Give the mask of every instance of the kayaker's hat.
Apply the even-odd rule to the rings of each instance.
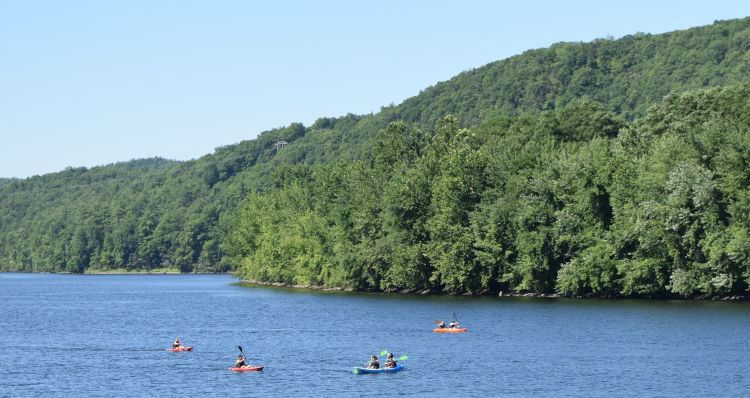
[[[393,354],[392,353],[388,353],[387,356],[387,357],[392,358],[393,356]]]

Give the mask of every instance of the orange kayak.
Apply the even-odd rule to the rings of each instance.
[[[265,367],[261,366],[256,366],[254,367],[244,368],[230,367],[229,370],[236,371],[241,371],[239,372],[246,371],[260,371]]]
[[[465,332],[468,330],[465,328],[456,329],[442,328],[438,328],[433,330],[434,332],[451,333]]]
[[[166,349],[169,351],[191,351],[193,349],[192,345],[191,347],[176,348],[170,349]]]

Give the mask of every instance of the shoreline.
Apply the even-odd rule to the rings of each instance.
[[[392,291],[386,291],[371,289],[355,289],[347,287],[331,287],[307,285],[297,285],[273,282],[268,282],[256,280],[240,279],[238,283],[246,283],[264,286],[331,291],[337,291],[390,294],[392,293],[403,294],[435,295],[454,296],[492,296],[500,298],[505,297],[563,298],[580,299],[629,299],[652,300],[699,300],[722,301],[745,301],[750,300],[750,295],[707,295],[685,296],[674,294],[622,295],[620,294],[597,294],[577,295],[557,293],[546,294],[542,293],[507,291],[492,291],[488,290],[479,292],[475,294],[463,293],[448,293],[436,291],[413,289],[407,289]]]
[[[548,294],[529,292],[486,290],[472,294],[468,293],[449,293],[441,291],[410,289],[387,291],[375,289],[356,289],[348,287],[332,287],[309,285],[301,285],[246,279],[241,279],[236,283],[246,283],[261,286],[330,291],[391,294],[439,295],[443,296],[492,296],[500,298],[509,297],[553,298],[590,299],[627,299],[650,300],[683,300],[738,301],[750,301],[750,293],[745,295],[705,295],[685,296],[668,293],[631,295],[600,293],[592,293],[584,295],[577,295],[558,293],[552,293]],[[44,271],[0,271],[0,273],[31,274],[91,275],[221,275],[232,275],[235,271],[219,272],[183,272],[168,270],[154,270],[150,271],[94,271],[81,273]]]

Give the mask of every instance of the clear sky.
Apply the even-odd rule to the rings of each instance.
[[[0,1],[0,177],[24,177],[62,170],[67,166],[92,166],[150,156],[185,160],[211,153],[215,147],[254,138],[259,132],[295,122],[311,125],[318,117],[377,112],[381,105],[398,104],[427,87],[466,70],[561,41],[588,41],[610,35],[616,38],[637,32],[661,33],[750,15],[750,1],[410,1],[207,1],[28,1]]]

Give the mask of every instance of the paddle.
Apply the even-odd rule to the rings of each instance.
[[[244,358],[242,359],[246,359],[246,356],[243,351],[241,346],[238,346],[239,351],[240,351]]]
[[[455,314],[456,313],[453,313],[454,317],[454,318],[458,324],[459,323],[461,322],[457,319],[457,318]]]
[[[405,355],[396,359],[393,360],[397,362],[399,361],[402,361],[408,359],[408,356]]]
[[[382,357],[382,356],[387,354],[387,350],[385,350],[381,352],[377,357]],[[369,363],[371,362],[369,362],[364,365],[369,366]]]
[[[437,323],[441,322],[440,321],[436,319],[437,320],[433,320]]]

